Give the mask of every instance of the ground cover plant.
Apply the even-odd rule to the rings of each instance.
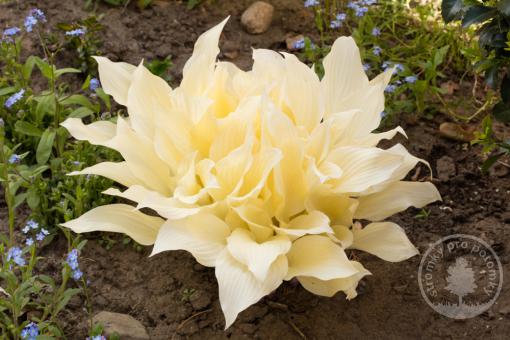
[[[4,193],[1,212],[0,332],[8,338],[118,338],[98,311],[128,314],[141,322],[142,333],[153,338],[320,338],[351,337],[414,338],[422,333],[432,337],[503,336],[508,316],[508,289],[488,312],[462,323],[440,318],[424,304],[415,280],[421,252],[440,237],[460,232],[484,238],[498,253],[504,265],[508,262],[508,155],[504,152],[510,135],[498,107],[505,102],[506,26],[498,25],[496,52],[479,43],[485,25],[506,20],[504,8],[499,2],[425,1],[274,1],[274,18],[267,32],[256,36],[245,32],[239,18],[252,1],[72,1],[57,5],[51,1],[5,1],[0,4],[0,113],[2,120],[0,176]],[[353,110],[372,104],[371,118],[347,121],[345,113],[335,121],[331,113],[310,116],[299,112],[326,112],[339,103],[325,99],[324,109],[319,109],[318,99],[344,87],[330,76],[344,64],[343,74],[350,74],[360,97],[373,90],[370,100],[351,100]],[[351,149],[370,147],[370,155],[381,157],[373,175],[363,179],[361,169],[341,179],[350,167],[340,161],[358,154]],[[337,253],[333,266],[299,265],[300,246],[313,260]],[[169,104],[190,119],[167,120],[160,107]],[[473,8],[488,14],[463,27],[461,21]],[[402,184],[424,189],[387,198]],[[394,166],[402,156],[403,165],[386,179],[383,164]],[[122,224],[98,219],[122,212]],[[198,37],[230,14],[222,33],[218,27]],[[209,225],[215,233],[188,233],[203,225]],[[499,74],[500,88],[484,85]],[[390,264],[356,249],[363,250],[390,261],[409,260]],[[392,232],[376,237],[376,225]],[[332,145],[351,150],[341,157]],[[230,183],[236,168],[242,181]],[[345,65],[341,51],[353,52]],[[366,191],[348,186],[348,177]],[[104,230],[78,235],[67,228],[81,231]],[[264,92],[266,101],[252,99]],[[380,189],[380,209],[374,210]],[[314,196],[302,187],[315,187]],[[294,54],[278,55],[269,49]],[[370,182],[380,177],[384,185]],[[421,207],[439,197],[443,200]],[[144,221],[152,230],[140,228]]]

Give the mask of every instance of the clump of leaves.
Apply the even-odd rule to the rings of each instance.
[[[494,1],[450,0],[443,0],[442,5],[442,16],[446,23],[461,20],[463,28],[467,28],[473,25],[479,25],[476,33],[481,54],[474,60],[476,71],[484,73],[486,82],[492,89],[499,90],[501,100],[494,105],[492,113],[497,120],[508,123],[510,122],[510,78],[508,72],[508,68],[510,65],[510,1],[506,0]]]

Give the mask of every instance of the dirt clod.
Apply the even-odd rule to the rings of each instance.
[[[454,161],[451,157],[447,156],[444,156],[437,160],[436,171],[437,171],[437,175],[440,181],[447,181],[456,174],[456,169]]]

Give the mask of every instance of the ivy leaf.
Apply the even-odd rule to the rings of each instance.
[[[491,7],[476,5],[469,8],[466,13],[462,21],[462,27],[466,28],[473,24],[481,23],[489,19],[494,16],[497,12],[495,8]]]
[[[459,15],[461,12],[463,8],[463,1],[461,0],[443,0],[441,8],[441,12],[442,14],[443,20],[447,23],[454,20],[459,19]]]
[[[505,123],[510,123],[510,106],[505,105],[503,102],[498,102],[493,108],[492,115],[499,121]]]

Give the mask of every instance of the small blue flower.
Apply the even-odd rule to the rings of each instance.
[[[46,22],[46,18],[43,12],[39,9],[32,9],[29,13],[29,15],[25,18],[24,23],[25,28],[27,32],[32,32],[33,28],[39,21],[44,22]]]
[[[376,4],[377,2],[377,0],[361,0],[361,3],[366,6],[370,6]]]
[[[49,233],[46,229],[42,228],[39,233],[36,234],[36,239],[37,241],[41,241],[44,240],[44,239]]]
[[[73,271],[72,276],[74,280],[79,280],[83,275],[83,274],[80,269],[77,269]]]
[[[14,154],[9,157],[8,162],[10,164],[19,164],[21,161],[21,157],[19,155],[15,154]]]
[[[370,64],[366,63],[364,64],[363,65],[363,70],[366,72],[371,68]]]
[[[79,28],[69,31],[66,32],[65,35],[75,37],[84,35],[86,32],[86,28],[85,28],[81,27],[83,28]]]
[[[304,3],[304,7],[306,8],[310,7],[317,6],[319,5],[319,1],[317,0],[306,0]]]
[[[368,11],[368,7],[359,7],[355,9],[355,16],[359,17],[363,17]]]
[[[94,91],[100,86],[100,82],[99,81],[97,78],[91,78],[89,84],[89,89],[90,91]]]
[[[29,246],[33,245],[34,244],[34,240],[31,238],[27,238],[25,242],[26,245]]]
[[[39,224],[35,221],[33,220],[29,220],[28,222],[27,220],[26,226],[30,227],[29,228],[34,230],[39,228]]]
[[[338,13],[336,16],[336,20],[341,21],[345,21],[347,17],[347,14],[345,13]]]
[[[307,7],[319,6],[319,1],[317,0],[306,0],[304,6]]]
[[[21,248],[17,247],[14,247],[10,248],[7,254],[7,261],[9,261],[11,260],[18,265],[21,266],[25,265],[25,261],[22,257],[22,252]]]
[[[341,27],[342,26],[342,22],[338,20],[334,20],[330,22],[330,28],[333,29],[337,29]]]
[[[374,27],[372,30],[371,35],[376,37],[380,35],[381,33],[381,31],[378,27]]]
[[[87,337],[86,340],[106,340],[106,338],[104,336],[100,335],[95,335],[97,336]]]
[[[305,43],[304,39],[300,39],[296,41],[295,41],[293,45],[293,48],[296,49],[303,49],[305,47]]]
[[[356,2],[350,1],[347,5],[347,7],[351,9],[356,10],[360,7],[359,6]]]
[[[5,105],[6,108],[10,108],[22,98],[26,90],[22,89],[21,90],[12,95],[6,100],[4,105]]]
[[[72,276],[75,280],[79,280],[82,276],[83,274],[79,268],[78,257],[78,251],[77,249],[73,249],[68,253],[66,261],[67,263],[70,267],[72,271]]]
[[[33,28],[37,23],[38,22],[36,18],[34,16],[30,15],[26,17],[24,21],[24,25],[27,32],[32,32]]]
[[[404,70],[404,66],[401,64],[399,63],[397,63],[394,65],[398,73],[399,72],[405,71]]]
[[[382,118],[385,118],[387,115],[388,114],[384,111],[383,110],[380,114],[381,119]]]
[[[17,27],[13,27],[5,29],[2,35],[2,40],[10,42],[14,41],[13,40],[13,36],[17,35],[21,30]]]
[[[42,22],[46,22],[46,18],[44,12],[41,10],[36,8],[31,10],[30,14]]]
[[[408,83],[412,84],[416,82],[417,81],[417,77],[414,75],[410,76],[405,77],[405,81]]]
[[[382,51],[381,47],[377,46],[374,46],[373,49],[373,53],[375,56],[379,56],[380,55]]]
[[[397,85],[392,84],[388,84],[390,85],[387,85],[384,91],[388,93],[392,93],[397,89]]]
[[[39,329],[37,325],[35,323],[31,322],[22,330],[20,336],[21,334],[22,339],[27,340],[36,340],[36,338],[39,334]]]
[[[30,228],[26,225],[22,230],[23,233],[26,234],[30,231]]]

